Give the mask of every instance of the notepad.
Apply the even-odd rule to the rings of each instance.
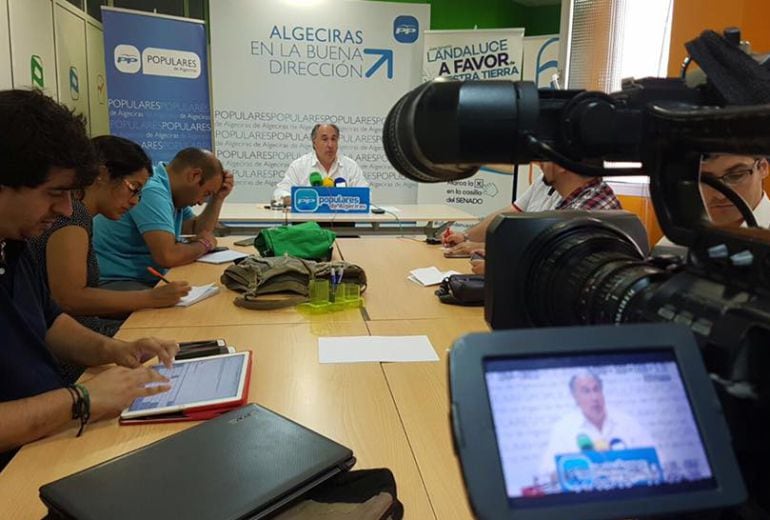
[[[230,262],[249,256],[247,253],[231,250],[225,250],[207,254],[200,257],[196,260],[199,262],[214,264],[221,264]]]
[[[319,338],[319,363],[383,362],[413,362],[438,361],[439,359],[427,336],[421,335],[417,336],[365,336],[343,337],[325,337]]]
[[[427,286],[436,285],[442,282],[444,278],[454,274],[461,274],[452,270],[444,272],[439,271],[434,265],[430,267],[417,269],[410,271],[409,280],[419,285],[427,287]]]
[[[219,291],[219,287],[212,283],[204,286],[193,286],[188,294],[179,301],[175,306],[183,307],[187,307],[212,296],[216,295]]]

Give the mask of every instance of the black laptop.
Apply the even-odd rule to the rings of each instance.
[[[53,518],[102,519],[167,519],[171,518],[226,519],[264,518],[324,481],[351,468],[355,461],[351,450],[282,416],[257,405],[250,404],[175,435],[41,487],[40,495]]]

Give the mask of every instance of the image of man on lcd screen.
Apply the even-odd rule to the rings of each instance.
[[[557,464],[557,458],[561,455],[581,453],[594,455],[602,452],[628,450],[643,448],[654,448],[655,445],[645,429],[641,427],[637,421],[617,410],[608,410],[605,402],[603,382],[597,374],[589,370],[583,370],[573,375],[569,381],[569,390],[578,409],[559,420],[552,428],[548,443],[542,459],[540,475],[549,477],[552,484],[559,480]]]

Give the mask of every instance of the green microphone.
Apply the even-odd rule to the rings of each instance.
[[[319,172],[315,171],[314,171],[310,173],[309,180],[311,186],[322,186],[323,182],[323,177]]]
[[[594,446],[592,441],[588,435],[584,433],[577,434],[577,445],[580,451],[594,451]]]

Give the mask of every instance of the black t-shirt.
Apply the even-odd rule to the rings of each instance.
[[[5,249],[6,263],[0,266],[5,272],[0,275],[0,403],[33,396],[65,386],[64,380],[56,361],[45,344],[45,337],[49,328],[62,312],[49,295],[42,271],[30,256],[21,254],[26,246],[24,242],[7,241]],[[0,470],[9,461],[14,452],[0,453]]]
[[[46,277],[47,282],[47,245],[50,238],[55,232],[66,227],[73,226],[82,228],[88,235],[88,247],[86,263],[86,270],[87,276],[86,283],[87,287],[95,288],[99,287],[100,272],[96,255],[93,246],[93,223],[92,218],[82,201],[73,200],[73,211],[71,217],[59,217],[49,229],[41,235],[32,239],[28,243],[27,252],[32,255]],[[97,316],[84,316],[72,315],[73,318],[88,328],[102,334],[110,337],[114,336],[122,324],[122,320],[101,318]],[[69,372],[73,372],[72,366],[65,364],[64,369]],[[81,370],[74,370],[74,380],[80,375]]]

